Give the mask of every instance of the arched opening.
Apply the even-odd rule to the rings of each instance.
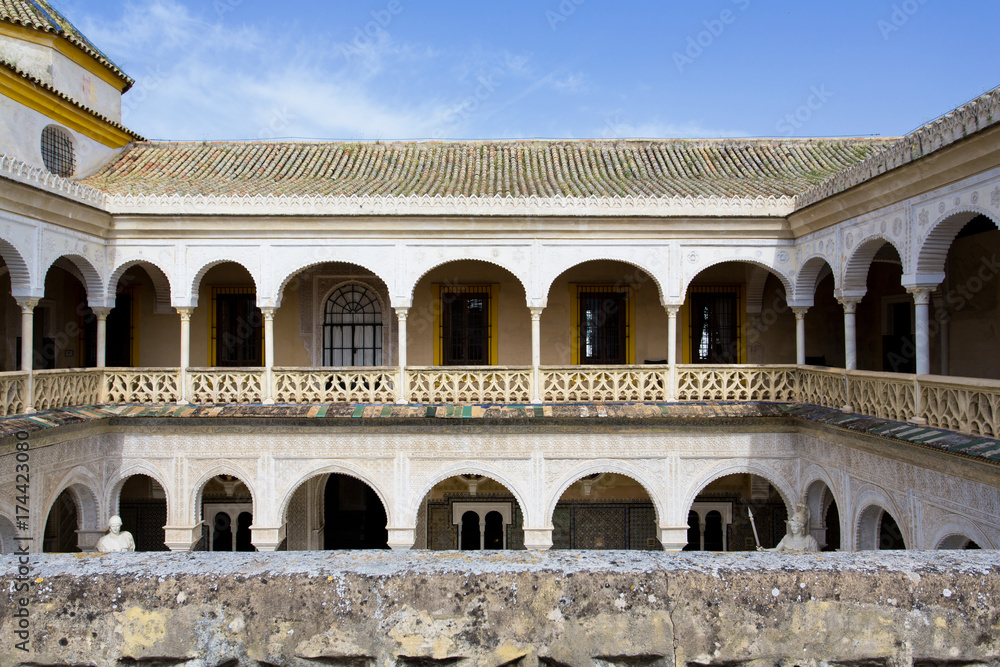
[[[806,529],[816,540],[821,550],[826,551],[837,551],[840,547],[840,540],[839,511],[832,492],[824,481],[817,480],[808,486],[806,494],[806,506],[808,510],[809,522]]]
[[[844,321],[843,310],[835,296],[835,278],[828,264],[823,262],[822,269],[818,272],[812,307],[806,312],[805,323],[806,364],[811,365],[844,368],[845,362]]]
[[[415,286],[407,327],[408,344],[407,355],[408,363],[417,366],[468,366],[531,365],[531,324],[524,287],[514,274],[494,264],[477,260],[461,260],[447,263],[433,269],[423,276]],[[425,400],[416,395],[413,400]]]
[[[904,540],[900,528],[892,516],[887,512],[883,512],[880,520],[878,546],[879,550],[901,550],[906,548]]]
[[[96,365],[97,351],[96,329],[97,320],[87,302],[86,279],[74,263],[64,257],[56,260],[46,273],[44,297],[34,309],[33,336],[33,369],[42,370],[92,367]]]
[[[13,294],[15,286],[23,289],[27,280],[27,269],[16,250],[4,241],[0,239],[0,296],[0,338],[3,342],[0,346],[0,369],[5,372],[21,370],[21,310]],[[17,263],[14,267],[7,263],[8,256]],[[19,279],[24,283],[18,284]]]
[[[422,500],[418,512],[414,548],[436,550],[524,549],[522,510],[513,494],[502,484],[482,475],[468,474],[451,477],[435,484]]]
[[[250,490],[243,481],[233,475],[223,474],[211,478],[203,486],[200,493],[200,502],[203,532],[202,540],[194,550],[224,551],[256,551],[251,542],[251,527],[253,514],[253,500]]]
[[[43,551],[47,553],[68,553],[80,551],[77,531],[81,529],[76,502],[72,492],[67,488],[60,493],[49,512],[44,532],[43,545]]]
[[[598,473],[581,478],[568,487],[559,500],[553,513],[553,549],[610,549],[663,550],[657,538],[656,509],[646,489],[638,482],[630,477],[615,473]]]
[[[857,353],[858,370],[904,373],[914,373],[916,368],[916,350],[914,342],[914,305],[912,297],[902,286],[903,265],[899,253],[892,244],[875,240],[867,245],[877,246],[867,272],[866,293],[856,309]],[[869,251],[858,248],[859,258],[862,253]]]
[[[554,280],[549,288],[547,305],[541,316],[541,364],[546,365],[611,365],[665,363],[667,358],[666,340],[667,314],[662,305],[659,287],[649,274],[636,266],[621,261],[595,260],[579,264],[565,271]]]
[[[1000,361],[995,354],[982,354],[982,349],[995,349],[1000,343],[1000,268],[996,259],[1000,254],[1000,231],[990,218],[979,214],[959,229],[948,250],[945,265],[945,279],[939,291],[932,299],[931,346],[931,367],[943,375],[995,379],[1000,378]]]
[[[958,534],[948,536],[941,541],[937,547],[940,550],[977,550],[982,549],[980,545],[970,538],[964,535]]]
[[[763,267],[748,262],[728,261],[706,268],[697,275],[688,286],[685,302],[678,319],[678,339],[684,364],[730,364],[795,363],[795,318],[786,301],[786,287],[778,277]]]
[[[118,515],[122,520],[122,530],[131,532],[135,546],[135,551],[140,552],[168,550],[164,543],[165,537],[164,527],[167,521],[167,499],[163,488],[157,481],[148,476],[139,474],[129,477],[122,486],[118,501]]]
[[[249,271],[236,262],[223,262],[207,270],[197,287],[199,307],[195,309],[191,319],[191,343],[190,356],[192,366],[215,367],[263,367],[263,316],[257,305],[257,292],[255,283]]]
[[[286,549],[292,551],[335,549],[383,549],[388,547],[387,513],[378,493],[366,483],[350,475],[334,473],[316,475],[302,482],[290,496],[285,513]]]
[[[752,551],[756,549],[758,540],[763,548],[773,548],[786,533],[787,506],[779,491],[765,478],[750,473],[736,473],[719,478],[705,486],[696,497],[689,512],[689,536],[696,535],[702,540],[698,543],[689,543],[684,549],[690,551]]]
[[[388,549],[387,515],[381,501],[373,489],[363,482],[351,476],[340,474],[330,474],[325,485],[324,510],[325,519],[323,527],[325,549]]]
[[[907,548],[899,524],[889,512],[877,504],[867,505],[859,516],[857,531],[857,550],[899,550]]]
[[[302,367],[356,367],[389,366],[396,364],[397,324],[391,305],[388,286],[378,275],[358,265],[338,262],[324,262],[299,270],[284,281],[280,305],[275,314],[275,364],[279,366]]]
[[[106,365],[113,368],[144,367],[171,367],[177,365],[179,357],[180,320],[170,305],[170,286],[165,275],[155,266],[145,263],[136,263],[124,270],[114,287],[114,306],[107,316]]]

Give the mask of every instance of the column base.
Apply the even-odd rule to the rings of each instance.
[[[28,415],[36,414],[37,410],[32,407],[27,407],[29,408],[25,408],[23,414]]]
[[[262,405],[266,405],[270,406],[271,405],[275,405],[275,403],[274,399],[269,398],[262,400]]]
[[[662,526],[658,528],[659,535],[659,539],[664,551],[673,552],[681,552],[688,544],[688,526]]]
[[[914,417],[907,420],[907,423],[916,426],[926,426],[928,423],[928,419],[921,417]]]
[[[284,526],[272,527],[256,527],[251,524],[251,544],[260,552],[274,552],[284,539]]]
[[[415,542],[415,528],[387,528],[388,536],[388,546],[393,550],[408,550],[412,549]]]
[[[840,407],[840,411],[846,413],[853,413],[855,408],[851,405],[845,405]]]
[[[534,399],[531,401],[531,405],[542,405],[545,403],[540,399]]]
[[[185,552],[192,551],[202,537],[202,524],[200,523],[193,526],[164,526],[165,536],[164,544],[171,551]]]
[[[552,548],[553,544],[552,536],[553,528],[544,528],[538,529],[524,528],[524,545],[527,550],[538,551],[546,551]]]
[[[190,405],[190,402],[187,400],[182,398],[176,402],[177,405],[182,406]]]
[[[408,405],[409,401],[401,398],[401,399],[396,400],[395,403],[397,405]]]

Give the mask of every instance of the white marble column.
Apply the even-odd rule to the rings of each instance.
[[[860,299],[852,298],[845,298],[839,300],[844,310],[845,344],[845,370],[857,370],[857,349],[856,326],[856,309]]]
[[[97,339],[96,368],[102,368],[106,367],[107,333],[107,318],[112,308],[92,308],[91,310],[97,318],[97,329],[96,333]]]
[[[21,371],[28,374],[25,381],[24,410],[25,414],[34,414],[34,410],[33,365],[33,344],[34,340],[33,325],[33,311],[39,300],[16,300],[22,311],[21,328],[22,347],[21,352]]]
[[[264,319],[264,349],[265,381],[264,394],[262,403],[265,405],[271,405],[275,404],[274,395],[273,367],[274,365],[274,324],[275,308],[271,307],[261,308]]]
[[[532,345],[532,404],[538,405],[542,403],[542,394],[540,364],[540,320],[543,308],[530,308]]]
[[[669,367],[669,373],[668,400],[675,400],[677,394],[676,389],[677,335],[677,316],[681,306],[671,305],[665,307],[668,315],[668,321],[667,342],[668,346],[667,355]]]
[[[805,331],[805,316],[810,307],[792,307],[796,321],[796,364],[803,365],[806,363]]]
[[[930,344],[929,321],[929,310],[931,291],[935,288],[918,286],[906,289],[913,297],[915,306],[914,335],[916,358],[916,375],[925,375],[930,373]]]
[[[178,404],[183,405],[189,404],[189,391],[187,377],[187,369],[190,365],[190,321],[193,310],[192,308],[178,308],[177,311],[180,316],[181,325],[180,330],[180,345],[179,398]]]
[[[409,402],[409,395],[406,383],[407,343],[407,318],[409,308],[401,307],[395,308],[398,324],[398,386],[396,403],[401,405]]]

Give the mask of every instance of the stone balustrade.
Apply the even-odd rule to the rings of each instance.
[[[401,388],[399,368],[273,368],[270,376],[264,368],[175,368],[148,369],[120,368],[55,370],[0,373],[0,416],[16,415],[31,411],[100,404],[170,404],[185,401],[197,404],[247,404],[392,403],[402,398],[411,403],[473,403],[528,404],[534,397],[534,373],[531,367],[407,367]],[[1000,381],[994,380],[887,373],[789,365],[679,365],[674,369],[664,365],[604,366],[543,367],[539,368],[539,395],[543,403],[705,401],[772,401],[808,403],[891,420],[920,422],[930,426],[991,437],[1000,437]],[[25,401],[30,383],[33,401]]]

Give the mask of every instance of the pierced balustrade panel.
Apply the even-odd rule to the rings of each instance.
[[[0,416],[23,414],[25,406],[26,388],[28,374],[21,372],[0,373]]]
[[[839,409],[848,404],[846,371],[842,369],[830,369],[811,367],[802,367],[798,372],[798,382],[796,396],[798,402]]]
[[[105,382],[106,402],[116,404],[138,403],[143,404],[160,404],[177,403],[181,398],[179,375],[179,369],[146,369],[124,368],[109,368],[105,370]]]
[[[905,421],[913,418],[916,414],[915,375],[848,371],[848,403],[857,413],[878,418]]]
[[[237,404],[258,403],[262,401],[265,370],[257,368],[198,368],[190,369],[187,375],[191,390],[192,402],[198,404]]]
[[[34,408],[39,411],[60,408],[98,404],[102,402],[103,376],[103,369],[72,369],[68,370],[51,370],[34,372]]]
[[[276,402],[284,404],[336,403],[393,403],[396,398],[397,370],[393,368],[376,367],[372,368],[277,368],[273,369],[274,397]]]
[[[798,369],[794,366],[741,366],[719,365],[684,365],[677,367],[677,399],[684,401],[720,400],[725,401],[788,401],[795,400]]]
[[[417,403],[487,403],[510,404],[527,403],[531,401],[532,373],[531,368],[453,367],[429,368],[407,368],[407,378],[410,401]]]
[[[958,384],[954,379],[940,378],[928,379],[921,375],[921,405],[923,409],[923,415],[929,426],[948,429],[993,438],[1000,437],[1000,382],[975,379],[970,379]]]
[[[547,403],[584,402],[640,402],[665,401],[668,395],[669,366],[582,366],[569,368],[545,367],[541,369],[542,400]]]

